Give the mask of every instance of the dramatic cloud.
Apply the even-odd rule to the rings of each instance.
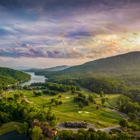
[[[59,60],[61,65],[61,60],[67,60],[66,64],[73,60],[78,62],[72,62],[75,64],[84,62],[95,59],[132,51],[140,50],[140,0],[85,0],[28,0],[20,1],[22,0],[0,0],[0,20],[1,18],[0,27],[0,57],[1,65],[10,63],[10,59],[15,59],[14,62],[22,60],[28,63],[27,60],[37,58],[47,62],[51,59]],[[39,64],[41,62],[37,61],[35,62]],[[59,65],[57,63],[53,65]]]

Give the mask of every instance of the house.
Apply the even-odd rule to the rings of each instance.
[[[87,128],[88,126],[89,125],[85,122],[65,122],[65,127],[76,128]]]
[[[45,123],[42,123],[40,122],[36,119],[34,119],[33,124],[32,122],[31,127],[38,126],[42,129],[42,132],[44,136],[49,137],[51,138],[57,134],[57,131],[53,130],[50,126]]]

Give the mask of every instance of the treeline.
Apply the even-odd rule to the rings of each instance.
[[[123,127],[130,128],[135,131],[139,131],[140,129],[139,125],[136,125],[140,123],[140,118],[139,120],[140,116],[140,89],[136,89],[132,88],[134,89],[130,89],[122,94],[118,101],[118,107],[119,111],[120,111],[127,114],[129,117],[129,119],[127,120],[123,119],[122,121],[121,119],[120,125]]]
[[[30,77],[32,77],[28,74],[15,70],[8,68],[4,68],[0,67],[0,89],[5,89],[9,87],[14,84],[18,83],[19,82],[24,82],[30,80]]]
[[[57,84],[57,83],[46,82],[45,85],[45,87],[46,85],[49,89],[54,90],[61,92],[66,92],[72,90],[79,90],[79,87],[78,86],[70,85]]]
[[[46,94],[54,95],[58,95],[60,93],[58,91],[50,90],[43,90],[43,93]]]
[[[74,102],[77,102],[79,106],[79,108],[82,108],[86,106],[89,106],[90,103],[96,103],[94,99],[94,96],[93,95],[89,95],[89,97],[87,97],[83,94],[81,93],[77,93],[79,94],[75,97],[74,98]]]
[[[79,90],[81,89],[77,86],[73,85],[59,84],[50,82],[47,82],[43,83],[32,83],[31,86],[42,86],[54,91],[62,92],[66,92],[72,90],[77,91],[75,90]]]
[[[47,78],[47,82],[57,83],[60,84],[71,85],[75,85],[76,87],[77,82],[76,84],[76,80],[75,77],[67,76],[63,76],[65,75],[61,76],[57,76],[51,77],[48,79]]]
[[[117,81],[115,78],[102,76],[93,76],[89,77],[83,77],[78,79],[77,82],[82,86],[88,89],[93,92],[98,93],[100,93],[102,91],[106,94],[114,94],[123,93],[126,89],[126,88],[125,84],[121,81]]]
[[[128,91],[124,92],[120,98],[119,97],[118,103],[118,107],[120,111],[128,114],[131,113],[138,114],[139,111],[140,113],[140,89],[129,89]]]
[[[129,75],[131,74],[128,74],[124,75],[118,76],[115,78],[119,81],[123,81],[126,86],[129,87],[135,87],[139,86],[140,88],[140,74],[133,74]]]
[[[121,119],[119,122],[120,126],[124,128],[132,129],[134,131],[140,131],[140,126],[134,123],[129,121],[130,120],[125,119]]]
[[[68,76],[62,75],[64,76],[53,76],[48,79],[47,82],[52,83],[50,82],[65,85],[73,85],[75,86],[79,84],[80,85],[85,88],[89,89],[91,91],[96,93],[100,93],[102,91],[106,94],[120,94],[126,92],[128,88],[137,87],[135,86],[140,86],[140,75],[130,75],[114,76],[115,77],[104,75],[91,75],[86,76],[86,75],[74,77]]]
[[[105,94],[114,93],[123,93],[127,88],[138,87],[136,86],[140,87],[140,75],[139,73],[135,74],[134,73],[132,74],[127,73],[125,74],[121,74],[121,73],[116,75],[104,74],[94,74],[89,72],[81,75],[82,74],[76,74],[78,75],[74,76],[67,74],[64,73],[60,75],[55,74],[58,72],[39,72],[35,74],[45,75],[47,79],[47,82],[51,82],[60,84],[69,85],[77,85],[77,83],[86,88],[87,88],[93,92],[99,93],[102,91],[104,91]]]
[[[39,90],[35,91],[37,90],[33,91],[34,95],[37,96],[42,96],[42,92],[44,94],[57,95],[60,93],[58,91],[48,90],[41,90],[43,91]]]
[[[87,130],[79,129],[77,133],[75,133],[71,130],[63,130],[57,134],[57,137],[56,135],[55,139],[66,140],[132,140],[133,136],[130,134],[126,132],[112,135],[108,133],[104,132],[103,132],[99,130],[96,132],[94,129],[90,128],[88,129],[90,130],[85,131]],[[139,140],[140,138],[136,138],[134,139]]]
[[[60,84],[69,85],[78,85],[78,84],[85,88],[86,88],[93,92],[97,93],[101,93],[102,91],[106,94],[113,94],[111,93],[115,94],[119,93],[119,94],[124,92],[125,90],[126,92],[127,87],[124,80],[117,77],[100,76],[94,76],[96,75],[92,76],[94,75],[90,76],[75,77],[65,76],[57,76],[51,77],[46,81]],[[78,86],[76,89],[79,90]]]

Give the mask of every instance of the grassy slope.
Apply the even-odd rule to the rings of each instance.
[[[62,97],[62,98],[59,99],[58,96],[52,96],[43,94],[43,96],[39,97],[35,97],[32,91],[23,91],[22,89],[22,91],[29,101],[42,107],[44,105],[46,106],[46,110],[51,104],[50,102],[52,98],[54,98],[58,100],[63,102],[63,104],[58,106],[53,106],[52,109],[55,114],[60,118],[59,122],[68,121],[83,121],[85,120],[90,123],[94,123],[98,128],[112,126],[117,125],[119,120],[123,117],[118,114],[118,113],[107,108],[100,107],[100,109],[98,110],[96,110],[96,104],[89,104],[91,105],[83,108],[84,109],[79,109],[78,104],[73,102],[73,98],[76,96],[69,92],[65,93],[61,93]],[[84,94],[87,96],[90,94],[92,93],[88,91],[86,89],[82,89]],[[8,93],[7,96],[13,96],[13,94],[17,92],[18,94],[18,91],[13,91],[15,92]],[[110,99],[115,97],[115,95],[109,96]],[[98,104],[100,104],[100,98],[97,98],[98,102],[99,100]],[[77,113],[80,111],[82,111],[82,113]],[[70,97],[69,99],[64,97]],[[88,112],[90,113],[85,113]]]
[[[5,124],[4,123],[1,127],[0,125],[0,135],[1,135],[8,132],[15,130],[17,128],[21,128],[22,124],[23,123],[15,122],[10,122]]]

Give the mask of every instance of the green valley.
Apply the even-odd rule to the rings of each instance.
[[[27,81],[31,78],[29,74],[6,68],[0,68],[0,76],[1,80],[2,94],[0,101],[0,121],[2,133],[15,130],[20,134],[28,135],[32,140],[38,131],[38,139],[48,139],[53,140],[60,136],[65,140],[65,136],[69,140],[73,138],[77,140],[80,135],[98,135],[99,139],[104,135],[110,140],[122,140],[118,138],[132,139],[136,132],[140,134],[140,123],[139,119],[140,107],[140,80],[139,65],[138,61],[140,56],[140,52],[134,52],[126,54],[107,58],[106,58],[86,63],[80,66],[71,67],[64,70],[56,71],[37,71],[36,75],[32,74],[35,79],[39,79],[39,75],[43,75],[46,77],[46,81],[42,82],[35,82],[25,86],[16,85],[16,83]],[[65,127],[66,123],[74,126],[73,128]],[[17,125],[17,128],[11,128],[11,124]],[[86,128],[82,127],[82,123],[86,124]],[[137,135],[136,139],[139,139],[139,135]],[[127,132],[131,130],[131,133]]]

